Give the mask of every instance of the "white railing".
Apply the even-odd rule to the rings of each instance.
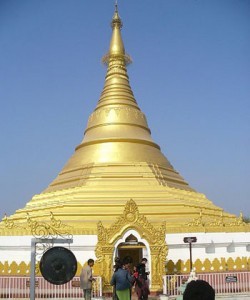
[[[206,273],[196,274],[197,278],[209,282],[211,286],[215,289],[215,293],[218,294],[250,294],[250,272],[229,272],[225,273]],[[163,278],[164,283],[163,286],[163,294],[174,296],[180,295],[179,287],[188,279],[188,275],[165,275]]]
[[[49,283],[42,277],[36,277],[35,297],[38,298],[83,298],[83,294],[80,284],[79,277],[75,277],[67,283],[62,285],[54,285]],[[10,299],[17,298],[30,298],[30,281],[29,277],[16,277],[2,276],[0,279],[0,298],[6,298]],[[93,284],[92,294],[93,298],[97,298],[102,297],[102,277],[95,277],[96,281]]]
[[[210,283],[215,290],[216,294],[250,294],[250,272],[229,272],[227,273],[206,273],[196,274],[197,277]],[[83,298],[83,292],[79,285],[79,277],[77,277],[63,285],[53,285],[48,282],[42,277],[36,277],[35,298]],[[0,298],[10,299],[21,298],[30,298],[30,281],[29,277],[24,277],[0,276]],[[164,275],[163,295],[164,294],[172,296],[176,296],[181,294],[178,288],[188,279],[188,275]],[[102,277],[95,277],[96,280],[93,284],[93,298],[97,298],[102,297]]]

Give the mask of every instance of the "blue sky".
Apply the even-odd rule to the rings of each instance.
[[[128,69],[131,86],[141,110],[146,114],[153,138],[161,147],[162,151],[191,186],[228,212],[238,215],[242,211],[245,216],[250,216],[250,164],[249,160],[250,146],[250,1],[246,0],[119,0],[118,5],[123,24],[122,34],[126,50],[132,57],[133,63]],[[0,0],[0,97],[1,101],[0,118],[1,137],[0,158],[1,206],[0,217],[23,207],[34,194],[39,194],[57,175],[82,139],[89,115],[95,108],[104,84],[105,68],[101,63],[102,56],[108,51],[111,34],[110,22],[114,11],[114,0]]]

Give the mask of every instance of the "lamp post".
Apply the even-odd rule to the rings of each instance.
[[[190,273],[192,270],[192,243],[198,242],[197,241],[197,237],[184,237],[183,241],[185,242],[183,243],[189,243],[190,260]]]

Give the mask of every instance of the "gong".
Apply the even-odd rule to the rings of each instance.
[[[49,282],[53,284],[58,285],[64,284],[71,280],[75,276],[77,269],[77,261],[73,253],[68,249],[60,246],[56,246],[51,248],[44,253],[40,261],[40,270],[43,277]]]

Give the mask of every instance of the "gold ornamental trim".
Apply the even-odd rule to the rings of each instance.
[[[198,218],[193,219],[192,221],[186,224],[185,224],[188,229],[188,231],[207,232],[249,232],[250,230],[250,224],[244,222],[243,215],[244,214],[240,213],[239,217],[236,216],[228,221],[225,217],[223,211],[222,211],[220,216],[216,217],[212,217],[214,218],[212,220],[206,219],[201,210]]]
[[[12,220],[5,215],[3,219],[2,218],[3,224],[3,228],[0,228],[0,231],[12,232],[20,232],[24,234],[31,234],[35,237],[40,238],[45,238],[49,236],[52,237],[56,238],[57,237],[61,237],[65,235],[72,235],[68,232],[71,231],[71,226],[63,223],[60,219],[56,219],[53,213],[51,211],[50,213],[50,221],[48,222],[37,221],[33,218],[27,213],[26,218],[26,223],[21,224]]]
[[[85,142],[79,145],[74,149],[77,150],[81,148],[86,146],[98,144],[112,142],[121,142],[132,143],[136,143],[148,145],[160,150],[160,148],[156,143],[145,140],[140,139],[126,138],[120,138],[116,137],[118,138],[104,138],[87,142]]]
[[[98,242],[95,251],[101,274],[99,274],[103,277],[104,289],[108,291],[112,291],[109,283],[112,275],[112,266],[115,243],[129,230],[134,230],[138,232],[142,238],[148,242],[150,249],[151,261],[153,261],[151,289],[155,291],[161,290],[162,286],[162,276],[165,275],[165,266],[168,249],[165,241],[166,231],[166,222],[163,222],[162,225],[157,228],[152,225],[143,214],[140,214],[137,204],[132,198],[126,204],[123,212],[111,226],[107,228],[103,226],[101,221],[98,222],[97,227]]]

